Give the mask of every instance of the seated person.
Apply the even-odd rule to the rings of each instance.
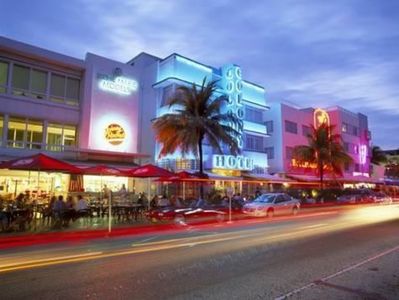
[[[170,203],[167,197],[165,196],[167,195],[164,195],[160,198],[158,198],[157,205],[159,207],[171,206],[170,205]]]
[[[84,217],[89,215],[89,208],[88,201],[81,196],[83,195],[78,195],[78,200],[75,206],[76,216],[77,217]]]
[[[83,195],[78,195],[78,200],[75,206],[75,209],[77,212],[86,211],[89,209],[88,202],[81,196]]]

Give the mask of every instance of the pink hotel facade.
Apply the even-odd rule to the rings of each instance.
[[[280,103],[269,103],[270,109],[267,113],[267,117],[265,123],[267,127],[269,136],[265,144],[265,152],[268,154],[269,172],[292,176],[298,179],[312,178],[315,174],[314,168],[310,167],[306,168],[299,166],[292,158],[292,150],[297,145],[308,145],[307,135],[309,134],[311,125],[315,125],[316,119],[318,114],[327,115],[330,124],[334,126],[335,133],[341,135],[344,147],[347,152],[352,158],[354,162],[352,165],[345,166],[343,177],[349,179],[365,179],[369,177],[370,165],[370,154],[371,136],[368,126],[368,117],[360,113],[354,113],[338,106],[323,109],[307,108],[300,108],[292,104]]]

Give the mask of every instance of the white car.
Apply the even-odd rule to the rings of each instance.
[[[300,204],[299,200],[293,198],[287,194],[283,193],[266,193],[268,194],[263,194],[258,197],[253,201],[243,206],[243,213],[252,216],[261,217],[263,216],[272,217],[275,215],[292,214],[296,215],[300,208]]]
[[[392,198],[389,196],[381,192],[377,192],[379,193],[375,193],[373,197],[374,199],[374,203],[385,204],[392,204]]]

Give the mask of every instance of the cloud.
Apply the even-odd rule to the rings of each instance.
[[[375,141],[383,147],[399,147],[399,136],[393,134],[388,139],[387,132],[395,133],[399,128],[396,120],[399,116],[398,90],[399,68],[399,34],[398,30],[399,2],[394,0],[378,1],[348,0],[324,1],[312,0],[226,1],[190,1],[134,0],[113,2],[102,0],[39,1],[34,4],[27,0],[14,1],[4,0],[5,9],[0,14],[0,34],[80,58],[88,51],[121,61],[127,61],[142,51],[161,57],[177,52],[215,67],[231,62],[241,65],[245,78],[265,86],[268,92],[267,100],[287,100],[305,106],[327,106],[340,105],[353,111],[368,114]]]

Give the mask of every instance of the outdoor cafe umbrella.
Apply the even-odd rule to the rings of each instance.
[[[195,181],[195,179],[199,179],[203,178],[195,174],[186,171],[182,171],[176,173],[171,176],[167,177],[162,177],[157,181],[166,182],[164,181],[173,182],[182,182],[183,188],[183,200],[185,200],[185,188],[186,182],[191,181]]]
[[[51,157],[41,153],[30,156],[14,159],[0,163],[0,169],[22,170],[29,171],[38,171],[38,187],[39,189],[40,171],[51,172],[60,172],[65,173],[76,174],[80,173],[80,169],[70,164],[60,160]]]
[[[94,166],[85,168],[81,168],[82,173],[86,175],[100,175],[100,191],[101,199],[103,198],[102,187],[102,182],[103,176],[125,176],[125,177],[129,176],[128,173],[117,168],[112,167],[104,165],[98,165]],[[112,214],[112,210],[111,199],[110,195],[107,195],[108,199],[108,215],[109,213],[108,221],[109,219],[108,226],[108,231],[111,232]]]
[[[148,192],[149,202],[151,199],[151,194],[150,196],[151,191],[150,186],[150,178],[165,177],[170,177],[174,175],[174,173],[160,167],[156,166],[152,164],[147,164],[142,166],[141,166],[131,169],[133,170],[128,171],[130,177],[145,178],[149,179],[148,180]]]

